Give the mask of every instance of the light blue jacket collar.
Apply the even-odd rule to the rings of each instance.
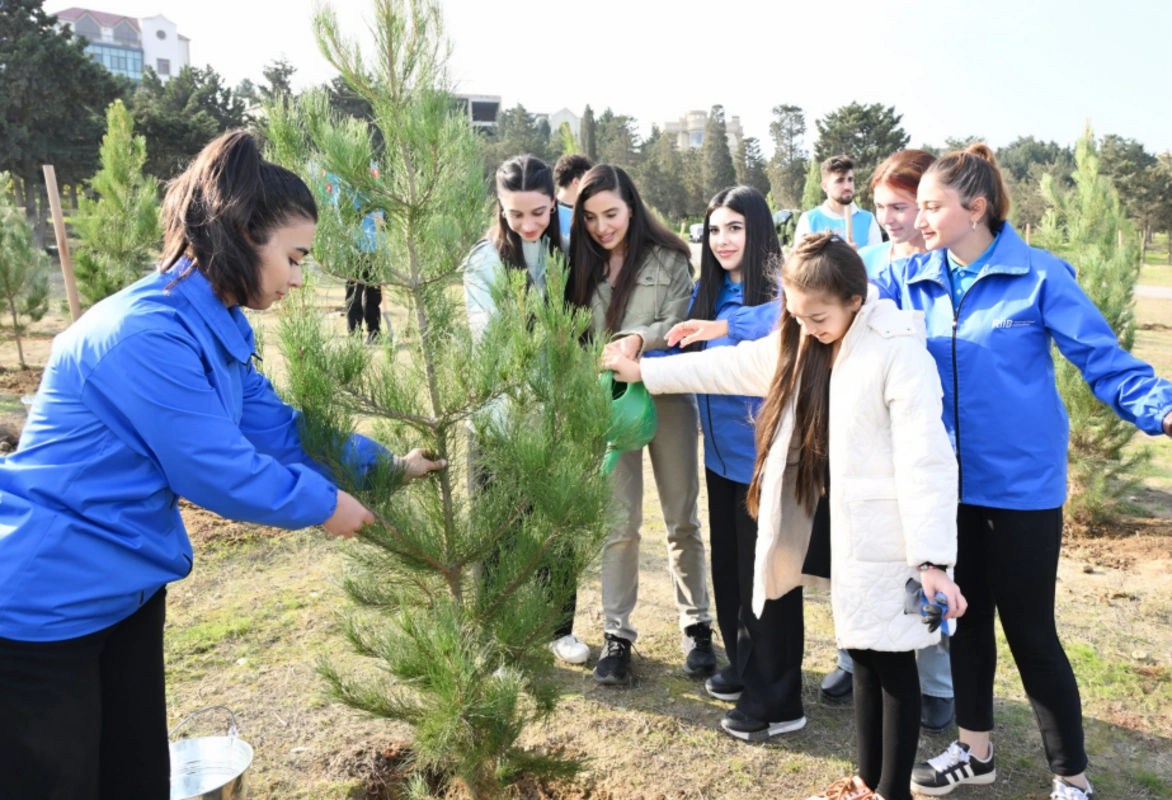
[[[988,275],[995,274],[1018,276],[1028,274],[1031,260],[1030,252],[1031,248],[1023,241],[1009,223],[1004,222],[988,261],[977,276],[978,280]],[[927,259],[921,262],[915,275],[910,275],[907,280],[908,284],[926,280],[930,280],[948,289],[951,285],[946,251],[941,249],[932,251]]]

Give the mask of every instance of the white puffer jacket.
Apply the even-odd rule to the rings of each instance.
[[[929,633],[919,616],[904,614],[904,586],[909,578],[918,578],[917,565],[926,562],[952,567],[956,557],[957,464],[942,421],[942,390],[935,362],[927,350],[922,313],[900,310],[889,300],[880,300],[874,286],[843,340],[831,377],[829,421],[832,604],[838,647],[890,651],[914,650],[939,642],[939,633]],[[798,585],[827,586],[826,580],[800,573],[811,535],[812,517],[797,503],[794,493],[799,439],[794,436],[793,402],[782,415],[766,463],[759,508],[752,609],[759,616],[767,599],[777,599]],[[734,347],[642,361],[643,380],[651,393],[690,393],[766,395],[777,364],[781,333]]]

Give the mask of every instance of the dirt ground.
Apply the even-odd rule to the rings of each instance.
[[[257,752],[248,775],[250,798],[400,798],[411,735],[403,726],[364,718],[328,700],[315,668],[326,657],[343,669],[369,670],[373,667],[351,652],[339,632],[348,603],[340,587],[347,552],[358,545],[329,539],[319,530],[285,532],[225,521],[208,511],[184,504],[183,513],[198,556],[192,577],[169,588],[167,637],[168,701],[172,725],[196,710],[223,703],[235,711],[243,737]],[[543,787],[523,782],[515,796],[553,800],[634,800],[803,798],[849,772],[854,759],[853,710],[820,705],[816,687],[836,660],[827,594],[807,592],[804,693],[809,724],[804,730],[761,745],[745,745],[719,732],[718,721],[729,706],[711,698],[680,670],[679,630],[666,571],[664,528],[648,464],[640,602],[632,620],[640,632],[633,664],[635,680],[628,689],[600,688],[589,677],[602,637],[597,574],[581,587],[575,631],[594,650],[590,664],[559,669],[564,697],[550,724],[525,734],[525,744],[566,750],[586,759],[587,770],[576,787]],[[1138,497],[1151,513],[1068,541],[1061,564],[1057,609],[1060,631],[1080,681],[1092,775],[1099,797],[1172,798],[1172,511],[1168,459],[1172,443],[1155,442],[1157,468]],[[998,782],[988,790],[959,790],[956,797],[1045,798],[1050,790],[1039,734],[1003,637],[998,637],[997,710]],[[19,373],[11,340],[0,346],[0,424],[13,436],[24,416],[18,399],[37,382],[36,373]],[[25,345],[29,364],[44,365],[53,335],[65,326],[59,315],[42,322]],[[1172,354],[1172,335],[1149,326],[1139,341],[1159,363]],[[190,735],[218,735],[228,727],[225,718],[208,714],[189,728]],[[1146,299],[1140,318],[1172,321],[1172,302]],[[950,742],[949,734],[922,736],[920,756],[934,756]],[[327,313],[336,313],[341,290],[333,288],[322,299]],[[1156,363],[1160,374],[1172,374],[1167,365]]]

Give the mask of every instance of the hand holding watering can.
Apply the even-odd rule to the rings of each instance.
[[[657,412],[651,396],[641,381],[641,371],[639,365],[622,345],[629,340],[620,340],[607,346],[601,363],[609,370],[600,375],[600,384],[611,398],[610,428],[607,435],[608,445],[602,468],[604,473],[609,474],[614,468],[622,452],[641,449],[651,441],[657,428]],[[639,349],[636,341],[635,352]]]

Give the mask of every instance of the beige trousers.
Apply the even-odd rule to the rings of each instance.
[[[697,511],[699,487],[698,438],[699,419],[695,398],[691,395],[660,395],[654,397],[658,418],[657,434],[646,448],[650,456],[666,528],[669,573],[672,581],[681,630],[698,622],[711,623],[706,578],[706,560]],[[642,450],[625,452],[619,459],[611,476],[616,514],[619,520],[603,547],[601,559],[601,586],[605,632],[634,642],[638,636],[629,619],[638,598],[640,530],[642,519],[643,487]]]

